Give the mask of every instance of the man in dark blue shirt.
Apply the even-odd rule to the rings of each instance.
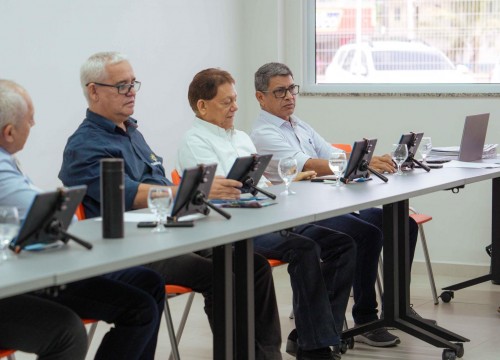
[[[157,156],[150,148],[137,128],[137,122],[130,117],[134,111],[136,93],[140,88],[141,83],[136,80],[132,67],[124,55],[114,52],[93,54],[81,67],[81,84],[88,102],[87,117],[75,132],[68,140],[63,156],[63,161],[59,177],[66,186],[81,184],[87,185],[88,190],[83,202],[87,218],[100,216],[100,160],[104,158],[120,158],[124,160],[125,186],[125,204],[126,210],[146,208],[149,188],[153,186],[170,186],[170,182],[166,179],[161,157]],[[260,255],[254,254],[254,284],[256,325],[255,338],[255,359],[274,360],[282,359],[280,350],[281,338],[279,319],[271,270],[267,260]],[[191,253],[147,265],[163,276],[166,283],[186,286],[205,295],[205,311],[211,323],[213,310],[212,283],[212,259],[196,253]],[[209,196],[215,198],[239,198],[240,192],[237,188],[243,186],[240,182],[222,178],[215,178]],[[171,186],[174,195],[178,187]]]
[[[125,210],[131,210],[135,208],[134,203],[135,199],[138,195],[141,184],[146,184],[172,186],[173,184],[165,177],[165,170],[162,164],[163,160],[152,151],[137,128],[137,121],[128,117],[123,123],[125,130],[120,126],[100,115],[88,109],[86,118],[76,131],[69,139],[64,153],[63,164],[58,177],[67,185],[80,183],[87,184],[88,190],[83,202],[86,216],[90,218],[100,216],[100,170],[99,163],[102,158],[120,158],[125,159],[124,165],[125,195]]]

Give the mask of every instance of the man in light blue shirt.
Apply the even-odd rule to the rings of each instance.
[[[332,148],[331,144],[324,139],[309,125],[294,115],[296,96],[299,92],[299,86],[295,84],[291,70],[283,63],[268,63],[259,68],[255,74],[255,82],[256,98],[260,105],[261,110],[254,124],[251,137],[259,153],[274,155],[264,175],[274,183],[281,182],[277,169],[278,162],[282,158],[291,156],[297,159],[299,171],[313,170],[320,176],[333,174],[328,165],[328,158]],[[356,269],[353,286],[354,299],[353,316],[356,325],[364,324],[378,319],[378,314],[375,287],[378,261],[383,242],[382,223],[382,209],[371,208],[365,210],[320,221],[317,224],[348,234],[355,240],[357,247]],[[392,346],[400,343],[400,339],[382,328],[356,336],[356,341],[379,347]],[[393,173],[395,168],[389,155],[374,156],[370,165],[376,171]],[[410,259],[412,262],[418,233],[417,224],[410,218]]]

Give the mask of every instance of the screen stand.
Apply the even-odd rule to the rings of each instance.
[[[79,238],[71,234],[64,230],[60,221],[53,219],[48,225],[46,229],[47,232],[57,238],[61,239],[66,244],[70,239],[89,250],[93,247],[90,243]]]
[[[253,190],[251,192],[255,197],[258,192],[259,192],[270,198],[274,200],[276,199],[276,195],[254,185],[254,181],[251,177],[247,177],[243,182],[244,185],[249,187]]]
[[[414,157],[414,154],[410,153],[407,160],[411,161],[417,165],[422,168],[427,172],[430,172],[430,167],[424,164],[418,160],[417,161]]]
[[[412,163],[417,165],[422,168],[427,172],[431,171],[430,167],[415,159],[415,154],[411,151],[409,151],[408,157],[406,161],[404,162],[408,161]],[[411,132],[412,137],[411,137],[409,146],[407,147],[409,148],[417,150],[416,147],[417,136],[418,135],[413,132]],[[412,167],[413,169],[413,164]]]
[[[379,172],[370,167],[369,166],[368,162],[365,160],[363,160],[360,165],[359,168],[361,171],[365,171],[368,170],[383,181],[386,182],[388,182],[388,178],[383,175]]]
[[[223,210],[217,207],[208,201],[207,200],[205,196],[202,192],[198,191],[193,198],[192,202],[196,205],[200,205],[203,204],[207,206],[215,211],[224,217],[229,220],[231,218],[231,214],[230,214]]]
[[[207,207],[212,209],[227,219],[231,219],[231,214],[230,214],[219,208],[215,206],[211,203],[207,201],[205,196],[202,192],[198,190],[190,202],[194,205],[205,205],[206,207],[202,211],[203,214],[208,215],[208,211]],[[194,221],[179,221],[177,217],[167,217],[167,223],[163,225],[166,227],[190,227],[194,226]]]

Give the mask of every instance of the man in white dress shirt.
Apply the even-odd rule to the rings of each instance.
[[[293,302],[296,328],[288,338],[294,340],[287,343],[287,352],[302,360],[325,359],[340,359],[339,345],[343,322],[349,294],[354,267],[355,250],[352,239],[344,234],[322,227],[310,224],[295,227],[291,232],[271,233],[254,238],[255,251],[267,257],[281,260],[287,262],[293,291]],[[184,136],[178,150],[177,171],[203,163],[217,163],[217,174],[224,176],[228,174],[236,158],[257,153],[255,148],[248,134],[234,129],[234,118],[238,108],[236,101],[237,96],[232,76],[228,72],[218,69],[207,69],[196,74],[189,87],[188,98],[195,115],[193,126]],[[315,174],[310,172],[300,175],[306,178]],[[333,352],[329,346],[334,346]]]

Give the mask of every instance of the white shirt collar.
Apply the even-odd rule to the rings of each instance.
[[[198,128],[204,129],[214,135],[225,138],[234,136],[234,128],[233,128],[226,130],[216,125],[204,120],[197,117],[195,117],[195,119],[193,123],[193,127]]]

